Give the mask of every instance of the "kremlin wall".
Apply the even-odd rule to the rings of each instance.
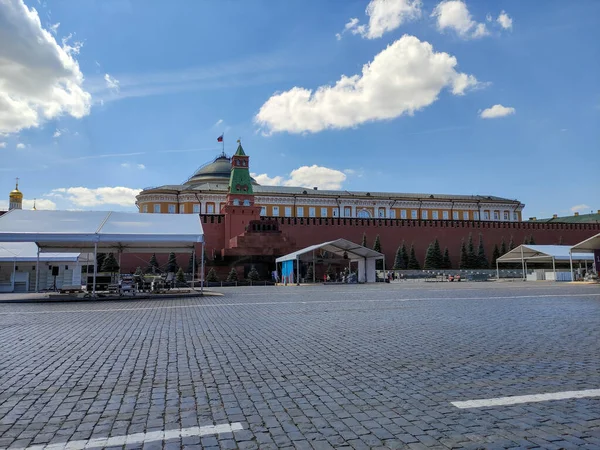
[[[600,213],[548,219],[521,221],[523,204],[518,201],[491,196],[479,196],[336,191],[302,187],[261,186],[249,175],[250,162],[240,143],[235,154],[230,158],[223,154],[197,171],[183,184],[147,188],[138,195],[136,205],[141,213],[170,213],[199,214],[205,235],[206,250],[205,255],[206,273],[212,266],[222,278],[234,266],[242,276],[254,264],[264,278],[275,268],[274,258],[311,245],[340,238],[360,243],[366,234],[367,245],[372,248],[377,235],[380,239],[381,248],[386,258],[386,268],[392,268],[397,248],[404,242],[407,248],[414,247],[417,259],[422,266],[428,245],[437,238],[441,248],[447,247],[453,268],[458,268],[462,243],[471,235],[476,246],[482,237],[487,258],[491,259],[494,247],[512,241],[516,246],[531,238],[538,244],[576,244],[600,232]],[[122,273],[148,266],[149,254],[122,254]],[[19,190],[17,185],[10,195],[10,209],[22,209],[23,194]],[[178,255],[178,265],[188,267],[188,255]],[[166,265],[168,254],[156,254],[160,266]]]

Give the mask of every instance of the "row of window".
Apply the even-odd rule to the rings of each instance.
[[[506,211],[502,211],[502,219],[499,211],[492,211],[484,210],[482,216],[482,220],[507,221],[511,220],[510,212]],[[438,210],[431,211],[431,217],[428,210],[421,210],[421,219],[426,220],[430,219],[435,220],[450,220],[450,212],[446,210],[442,211],[441,218]],[[377,218],[396,218],[396,211],[392,209],[388,211],[384,208],[377,208]],[[400,219],[408,219],[408,214],[410,211],[410,218],[415,220],[419,218],[417,209],[407,210],[404,209],[400,211]],[[462,218],[459,211],[452,211],[452,220],[470,220],[469,211],[462,211]],[[357,212],[356,217],[361,218],[373,218],[371,211],[363,209]],[[215,214],[215,203],[206,203],[204,213],[209,214]],[[284,217],[293,217],[293,208],[287,205],[284,209]],[[299,205],[296,209],[296,217],[305,217],[305,208]],[[343,217],[353,217],[351,207],[343,207]],[[317,207],[308,207],[308,217],[316,217]],[[170,214],[176,214],[176,204],[169,204],[166,211]],[[192,213],[201,214],[201,204],[193,204],[192,209]],[[277,217],[280,215],[280,206],[273,206],[271,215]],[[320,210],[320,217],[328,217],[328,208],[322,207]],[[153,204],[153,213],[161,213],[161,204]],[[519,217],[517,212],[512,212],[512,221],[518,221]],[[144,204],[141,210],[145,213],[149,212],[149,204]],[[261,211],[261,216],[267,216],[267,211],[266,206],[262,206]],[[478,211],[473,211],[473,220],[480,220]],[[334,208],[332,212],[333,217],[339,217],[338,209]],[[185,209],[183,204],[179,204],[179,213],[184,213]],[[250,206],[250,202],[244,199],[243,206]],[[240,205],[239,201],[236,199],[233,204]]]

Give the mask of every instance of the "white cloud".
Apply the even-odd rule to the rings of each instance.
[[[78,64],[73,56],[80,47],[80,44],[68,45],[66,39],[60,47],[51,33],[42,28],[39,16],[35,9],[30,9],[20,0],[2,0],[0,4],[0,83],[0,133],[14,133],[26,128],[39,126],[43,120],[50,119],[66,114],[79,118],[88,114],[90,109],[91,95],[82,89],[83,77]]]
[[[480,112],[480,117],[484,119],[490,119],[502,117],[515,114],[516,112],[515,108],[511,107],[506,107],[500,104],[496,104],[491,107],[484,110]]]
[[[23,209],[28,210],[33,209],[34,203],[37,210],[53,210],[57,209],[57,205],[52,200],[44,199],[23,199],[23,206],[22,204]],[[8,210],[9,204],[8,206],[8,201],[0,200],[0,211],[4,211]]]
[[[493,19],[491,14],[489,13],[487,13],[486,16],[486,20],[487,22],[491,22]]]
[[[60,22],[54,24],[49,26],[49,28],[52,33],[52,34],[56,35],[59,27],[60,26]]]
[[[74,187],[64,188],[53,189],[48,196],[54,196],[59,198],[63,198],[71,202],[76,206],[81,207],[90,207],[102,205],[107,205],[132,206],[135,204],[135,198],[141,190],[124,187],[104,187],[96,188]]]
[[[571,212],[576,212],[589,211],[591,207],[585,204],[578,204],[580,205],[576,205],[570,208],[571,210]]]
[[[137,164],[137,168],[141,170],[143,170],[147,167],[143,164]]]
[[[217,127],[221,125],[224,122],[223,119],[219,119],[213,126],[213,127]]]
[[[283,186],[295,186],[312,188],[317,187],[321,189],[340,189],[347,177],[345,173],[337,170],[315,165],[310,166],[303,166],[294,170],[286,177],[278,176],[270,177],[266,174],[251,174],[260,185]]]
[[[368,25],[359,25],[359,19],[355,18],[351,18],[345,25],[344,30],[336,35],[339,41],[342,34],[349,30],[353,34],[360,34],[363,38],[372,39],[379,38],[386,33],[394,30],[401,26],[405,22],[416,19],[421,16],[421,0],[371,0],[367,7],[365,12],[369,19]]]
[[[498,16],[497,21],[503,29],[512,29],[512,20],[505,11],[502,11],[500,15]]]
[[[116,79],[112,77],[107,73],[104,75],[104,79],[106,83],[107,88],[114,91],[119,92],[120,87],[119,86],[119,81]]]
[[[6,148],[7,145],[6,142],[0,142],[0,148]]]
[[[435,52],[429,42],[422,42],[414,36],[405,35],[375,56],[373,61],[363,66],[362,73],[348,77],[344,75],[332,86],[321,86],[314,91],[306,88],[296,87],[284,92],[275,94],[264,103],[255,118],[255,122],[261,126],[266,134],[286,131],[291,133],[316,132],[331,128],[338,129],[352,127],[366,122],[396,118],[404,114],[410,115],[436,101],[442,88],[449,88],[454,95],[462,95],[469,88],[478,85],[476,77],[456,71],[457,61],[455,57],[443,52]]]
[[[23,149],[27,146],[25,144],[21,143],[17,143],[16,148],[19,149]]]
[[[438,30],[442,32],[448,29],[454,30],[458,35],[465,39],[482,37],[490,34],[485,24],[474,21],[465,3],[461,0],[446,0],[438,4],[432,12],[431,17],[436,17]]]
[[[121,163],[120,166],[124,168],[132,168],[134,167],[141,170],[143,170],[147,167],[143,164],[135,164],[135,165],[128,163]]]
[[[58,138],[64,134],[68,132],[68,130],[66,129],[59,129],[57,128],[53,134],[53,138]]]

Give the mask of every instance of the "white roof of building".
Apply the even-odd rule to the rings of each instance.
[[[520,261],[524,259],[528,261],[535,260],[543,261],[543,260],[568,261],[570,260],[570,254],[571,246],[563,245],[527,245],[523,244],[506,253],[496,260],[499,262]],[[572,257],[573,261],[593,261],[593,255],[585,253],[577,253],[573,252]]]
[[[600,249],[600,233],[579,243],[572,247],[573,251],[584,252],[592,252],[595,250]]]
[[[312,252],[320,249],[337,255],[342,257],[346,252],[348,259],[354,261],[362,259],[383,259],[384,255],[371,249],[354,243],[345,239],[339,239],[310,246],[276,259],[277,263],[291,260],[302,259],[302,255],[309,255],[303,259],[310,260],[312,259]]]
[[[12,210],[0,217],[0,242],[35,242],[42,252],[93,252],[96,243],[100,251],[131,252],[191,251],[196,243],[203,242],[203,231],[199,216],[194,214],[150,214],[90,211],[38,211]]]
[[[37,261],[37,254],[38,246],[33,242],[0,242],[0,262],[33,262]],[[77,262],[80,256],[80,253],[40,253],[40,261],[45,262]]]

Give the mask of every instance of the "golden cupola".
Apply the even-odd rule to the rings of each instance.
[[[18,209],[22,209],[23,197],[23,195],[21,191],[19,191],[18,186],[18,179],[17,177],[15,189],[10,192],[9,197],[9,210]]]

